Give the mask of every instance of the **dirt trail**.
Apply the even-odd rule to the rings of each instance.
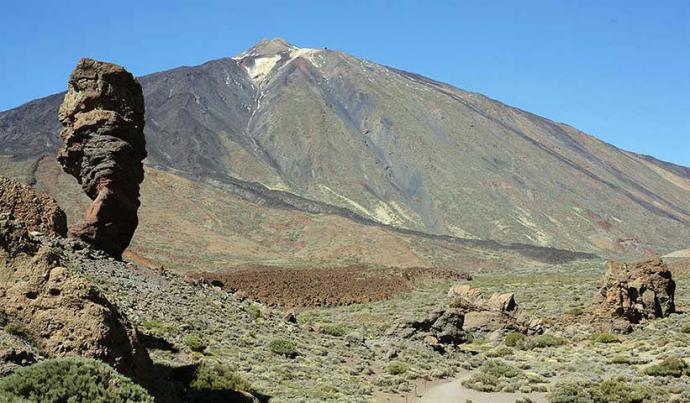
[[[405,397],[399,397],[392,399],[380,399],[383,401],[397,403],[464,403],[469,400],[475,403],[514,403],[517,399],[529,397],[534,403],[547,403],[547,393],[534,393],[526,394],[518,392],[514,393],[498,392],[479,392],[462,386],[462,381],[469,377],[470,373],[469,371],[459,375],[457,378],[447,382],[430,382],[423,386],[418,384],[417,391],[417,396],[412,395]]]

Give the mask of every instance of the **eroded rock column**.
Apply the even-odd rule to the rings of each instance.
[[[138,225],[139,187],[144,178],[143,161],[146,157],[144,130],[144,100],[141,86],[132,75],[120,66],[85,58],[80,60],[69,78],[68,90],[59,111],[58,117],[63,127],[60,135],[64,143],[58,154],[58,160],[65,172],[75,177],[86,193],[93,201],[86,213],[83,222],[70,229],[70,235],[81,239],[119,259],[128,246]]]

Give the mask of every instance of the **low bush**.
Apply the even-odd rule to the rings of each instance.
[[[682,326],[680,330],[683,333],[690,334],[690,323],[687,323]]]
[[[646,386],[628,383],[621,380],[612,379],[597,383],[582,380],[578,381],[567,381],[556,384],[552,389],[547,400],[551,403],[607,403],[611,402],[624,403],[641,403],[651,398],[651,392]]]
[[[156,336],[162,337],[166,335],[174,332],[176,328],[174,325],[154,320],[142,322],[142,326],[146,329],[152,334]]]
[[[526,336],[522,333],[518,332],[512,332],[507,334],[504,341],[505,345],[511,347],[515,347],[520,343],[525,340]]]
[[[507,378],[513,378],[521,374],[518,369],[499,360],[490,360],[481,365],[479,370],[484,373],[498,378],[504,377]]]
[[[153,402],[153,398],[141,387],[106,364],[96,360],[76,357],[46,360],[30,366],[17,369],[13,374],[0,380],[0,401],[23,402],[69,403],[76,402],[111,403],[124,403]]]
[[[566,340],[560,337],[550,334],[543,334],[537,336],[531,337],[525,340],[523,344],[525,349],[530,350],[540,348],[555,347],[560,346],[566,344]]]
[[[517,386],[511,384],[511,380],[515,380],[524,379],[524,373],[518,369],[500,360],[490,360],[483,363],[477,372],[473,373],[469,378],[462,382],[462,385],[468,388],[484,392],[491,392],[516,390]]]
[[[207,348],[207,344],[205,340],[199,335],[194,334],[186,336],[183,340],[183,344],[191,350],[195,352],[203,352]]]
[[[321,327],[321,332],[324,334],[337,337],[341,337],[347,334],[348,330],[344,325],[340,325],[326,324]]]
[[[409,370],[409,366],[406,364],[402,362],[398,361],[392,361],[386,368],[386,370],[389,374],[394,375],[399,375],[403,374]]]
[[[252,318],[255,319],[263,318],[263,311],[261,305],[253,303],[249,304],[245,309],[247,313],[249,313]]]
[[[614,334],[606,332],[602,333],[596,333],[591,336],[591,338],[594,342],[599,343],[607,344],[612,343],[619,343],[621,342],[621,338]]]
[[[598,391],[602,402],[640,403],[646,401],[651,397],[651,393],[646,386],[638,384],[631,384],[617,380],[607,380],[598,385]]]
[[[291,341],[283,339],[274,339],[270,341],[268,346],[270,351],[276,354],[285,356],[289,358],[293,358],[297,356],[297,351],[295,343]]]
[[[645,374],[652,376],[665,376],[680,377],[686,373],[690,373],[689,365],[681,358],[675,356],[671,356],[663,360],[661,363],[647,367],[644,371]]]
[[[230,368],[214,361],[203,361],[198,367],[195,372],[194,378],[190,384],[190,387],[197,390],[228,390],[250,392],[252,391],[252,386],[243,376],[234,371]]]
[[[485,356],[492,358],[509,356],[510,355],[514,354],[514,350],[506,346],[500,346],[496,348],[491,350],[490,350],[485,353]]]

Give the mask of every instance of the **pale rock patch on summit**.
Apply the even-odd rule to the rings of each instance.
[[[252,81],[259,87],[267,81],[273,73],[279,71],[282,67],[287,65],[297,58],[302,57],[319,68],[323,62],[315,57],[320,51],[319,49],[307,48],[298,48],[280,38],[276,38],[271,40],[264,40],[260,42],[252,48],[242,53],[237,56],[233,57],[247,72]]]
[[[276,55],[271,57],[263,57],[257,58],[253,60],[253,64],[249,65],[244,65],[251,79],[257,84],[262,83],[266,77],[281,59],[281,55]]]

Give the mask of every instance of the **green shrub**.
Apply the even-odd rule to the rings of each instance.
[[[684,360],[678,357],[672,356],[665,359],[660,363],[646,368],[644,371],[645,374],[652,376],[668,376],[679,377],[686,373],[690,373],[688,365]]]
[[[498,378],[513,378],[520,375],[520,371],[514,367],[505,363],[505,362],[498,360],[490,360],[481,365],[479,370],[484,373],[491,376]]]
[[[402,362],[398,361],[392,361],[386,368],[386,370],[389,374],[394,375],[399,375],[403,374],[409,370],[409,366],[406,364]]]
[[[199,335],[194,334],[186,336],[183,340],[183,344],[193,351],[198,352],[203,352],[207,347],[205,340]]]
[[[517,346],[520,343],[525,340],[526,336],[522,333],[518,332],[511,332],[506,335],[505,340],[504,342],[506,346],[513,347]]]
[[[617,355],[613,357],[612,356],[611,363],[616,364],[631,364],[634,362],[632,358],[628,356],[622,355]]]
[[[194,378],[190,384],[191,388],[199,390],[229,390],[251,392],[252,388],[250,383],[246,379],[236,372],[225,366],[217,362],[209,361],[203,361],[198,367],[195,372]]]
[[[610,379],[598,384],[585,381],[567,381],[556,384],[549,394],[549,403],[607,403],[611,402],[624,403],[641,403],[651,398],[651,392],[647,387],[637,384],[631,384],[620,380]]]
[[[251,303],[250,305],[245,308],[246,312],[249,313],[252,318],[255,319],[263,318],[263,312],[262,308],[259,304]]]
[[[565,381],[557,384],[550,391],[548,399],[549,403],[593,403],[598,402],[595,395],[593,394],[588,385],[582,382],[574,381]]]
[[[326,324],[321,327],[321,332],[324,334],[337,337],[341,337],[347,334],[348,330],[344,325],[338,325]]]
[[[607,344],[612,343],[620,343],[621,339],[616,335],[611,333],[605,332],[603,333],[597,333],[593,334],[591,338],[594,342],[599,343]]]
[[[144,321],[142,324],[143,327],[149,331],[153,335],[161,337],[173,332],[176,329],[174,325],[158,321],[152,320],[150,321]]]
[[[285,356],[289,358],[293,358],[297,356],[297,351],[295,343],[291,341],[283,339],[274,339],[270,341],[268,346],[271,351],[276,354]]]
[[[462,382],[462,386],[483,392],[495,392],[503,390],[510,385],[510,380],[524,378],[524,373],[512,366],[500,360],[490,360],[483,363],[477,372],[474,372],[469,378]]]
[[[514,354],[514,351],[510,348],[506,346],[500,346],[496,348],[491,350],[490,350],[485,353],[485,356],[492,358],[509,356],[510,355]]]
[[[115,403],[153,402],[153,398],[142,388],[118,373],[108,365],[96,360],[76,357],[47,360],[27,367],[17,369],[13,374],[5,378],[0,379],[0,397],[1,401],[20,402],[70,403],[74,402]]]
[[[630,384],[616,380],[607,380],[598,385],[598,394],[602,402],[638,403],[643,402],[651,398],[651,394],[648,388],[643,385],[637,384]]]
[[[535,336],[527,339],[524,344],[524,348],[530,350],[538,348],[554,347],[559,346],[566,344],[566,340],[557,336],[550,334],[543,334],[541,335]]]

